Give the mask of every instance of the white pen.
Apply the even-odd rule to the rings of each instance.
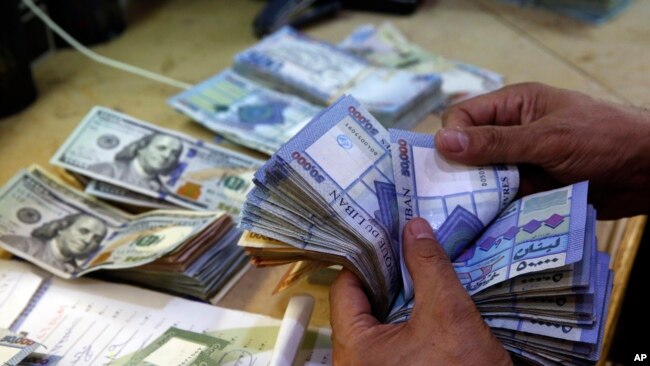
[[[292,365],[300,347],[310,321],[315,301],[312,296],[303,294],[293,296],[288,303],[278,334],[269,366],[285,366]]]

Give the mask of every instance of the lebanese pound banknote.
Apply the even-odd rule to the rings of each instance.
[[[394,126],[404,120],[419,119],[431,112],[441,97],[440,90],[441,80],[439,76],[434,74],[418,74],[407,71],[373,66],[366,61],[340,49],[331,44],[310,38],[288,27],[285,27],[265,38],[259,43],[237,55],[234,62],[234,70],[243,76],[252,78],[271,85],[275,88],[298,95],[318,104],[327,105],[343,94],[350,94],[359,100],[380,121],[387,126]],[[418,115],[409,119],[405,117],[414,113]]]
[[[408,221],[416,217],[424,218],[429,222],[448,256],[452,259],[456,258],[513,199],[519,189],[519,175],[516,166],[501,165],[473,167],[456,164],[445,160],[435,149],[434,136],[399,130],[390,130],[390,136],[395,187],[394,191],[379,195],[380,205],[383,209],[381,217],[386,217],[385,222],[399,223],[399,233],[393,228],[393,239],[401,242],[403,229]],[[402,256],[401,267],[406,299],[413,297],[413,286],[405,262]],[[398,216],[388,219],[392,214]]]
[[[171,106],[211,130],[247,147],[271,155],[309,122],[322,108],[293,95],[277,92],[236,74],[227,68],[226,70],[173,97],[168,101]]]
[[[485,317],[486,322],[490,327],[516,331],[551,338],[573,342],[586,345],[590,344],[597,345],[596,349],[601,349],[602,333],[604,330],[604,324],[607,314],[609,300],[613,278],[613,273],[608,269],[609,261],[609,256],[604,253],[598,253],[596,269],[597,273],[596,277],[595,302],[596,302],[595,323],[588,325],[569,325],[556,322],[537,319],[530,319],[499,317],[500,318]]]
[[[109,269],[129,268],[148,263],[172,251],[195,236],[218,219],[225,212],[160,211],[134,216],[128,215],[64,185],[41,169],[35,167],[27,171],[22,171],[3,187],[0,193],[0,247],[22,258],[26,259],[63,278],[75,278],[89,272],[104,268]]]
[[[248,191],[253,187],[252,178],[255,170],[261,165],[261,161],[193,138],[174,131],[164,129],[103,107],[94,107],[51,159],[51,163],[63,167],[69,171],[177,205],[196,210],[222,210],[237,215]]]
[[[475,244],[465,249],[453,262],[454,268],[462,283],[471,295],[492,285],[523,274],[542,271],[553,268],[557,268],[583,260],[584,247],[588,241],[594,239],[585,237],[587,222],[587,183],[583,182],[554,190],[527,196],[514,202],[504,209],[494,221],[476,240]]]
[[[244,229],[279,240],[303,250],[303,254],[311,252],[315,259],[326,260],[327,256],[356,271],[369,288],[371,300],[380,317],[386,314],[390,303],[399,291],[401,280],[399,272],[399,254],[396,247],[376,217],[379,209],[374,182],[392,183],[389,136],[387,131],[352,97],[344,96],[313,120],[295,137],[286,144],[257,172],[255,182],[257,186],[249,195],[249,202],[245,205],[241,224]],[[268,208],[259,204],[259,200],[267,200]],[[279,211],[273,214],[271,206],[278,207]]]
[[[0,328],[0,363],[3,365],[15,366],[20,364],[26,358],[42,345],[30,339],[14,333],[7,329]]]
[[[375,65],[407,70],[416,73],[439,74],[442,80],[441,90],[445,98],[440,110],[453,103],[481,94],[498,89],[505,84],[502,76],[494,72],[461,62],[449,60],[433,53],[411,42],[389,21],[377,26],[370,24],[359,26],[346,38],[338,46],[363,58]]]
[[[476,303],[480,304],[486,301],[492,301],[517,300],[529,297],[535,297],[544,295],[581,294],[593,293],[596,278],[595,267],[597,255],[597,244],[595,235],[596,219],[596,213],[592,206],[588,206],[585,235],[585,243],[582,260],[563,266],[524,274],[493,285],[477,293],[473,297]]]
[[[510,300],[534,296],[594,293],[596,282],[595,264],[596,258],[595,225],[595,213],[587,204],[587,184],[583,182],[558,189],[527,196],[511,203],[492,221],[476,239],[451,261],[461,283],[475,300],[482,304],[487,301]],[[406,320],[415,302],[403,291],[393,305],[387,321],[397,322]],[[400,209],[408,207],[403,204]]]

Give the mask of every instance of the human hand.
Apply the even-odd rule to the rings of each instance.
[[[436,239],[429,224],[424,219],[412,219],[404,229],[404,256],[415,287],[415,304],[409,321],[398,324],[381,324],[371,313],[370,303],[363,291],[362,283],[351,271],[343,270],[330,289],[330,301],[334,365],[512,365],[509,355],[491,332],[469,296],[458,280],[449,260]]]
[[[478,165],[500,163],[518,163],[521,174],[520,194],[524,195],[554,188],[585,180],[590,180],[590,201],[597,207],[599,218],[615,218],[649,212],[650,206],[650,113],[641,109],[598,100],[576,92],[534,83],[525,83],[506,87],[452,106],[443,117],[444,128],[437,133],[435,141],[437,150],[447,159],[469,165]]]

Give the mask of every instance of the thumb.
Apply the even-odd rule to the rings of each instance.
[[[429,323],[433,326],[441,319],[434,315],[439,313],[441,317],[461,309],[474,308],[473,302],[459,281],[448,257],[436,238],[428,222],[421,218],[416,218],[409,221],[404,231],[403,237],[404,253],[407,266],[413,282],[415,297],[415,302],[411,319],[417,322]]]
[[[538,141],[549,134],[541,130],[541,122],[523,125],[509,126],[496,126],[492,125],[465,127],[444,128],[438,131],[435,137],[436,149],[447,159],[467,165],[476,165],[500,163],[518,163],[541,164],[545,157],[544,150],[539,147]]]

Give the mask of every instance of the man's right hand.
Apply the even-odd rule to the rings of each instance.
[[[521,175],[521,196],[586,180],[590,180],[590,201],[596,206],[600,220],[650,212],[650,112],[634,107],[629,107],[594,99],[580,93],[533,83],[527,83],[509,86],[488,94],[482,95],[452,106],[443,117],[444,128],[436,134],[436,148],[447,159],[469,165],[504,163],[519,164]]]

